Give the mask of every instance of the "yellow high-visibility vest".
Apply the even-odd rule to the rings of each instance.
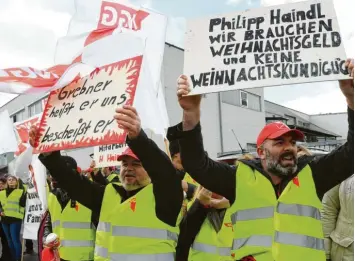
[[[48,206],[51,217],[53,232],[57,234],[61,241],[61,246],[59,250],[60,256],[62,259],[75,261],[84,260],[92,260],[94,257],[95,229],[93,226],[91,219],[91,210],[77,202],[75,207],[71,207],[71,201],[69,201],[62,212],[61,206],[56,197],[53,193],[50,193]]]
[[[230,212],[228,208],[225,213],[224,219],[220,230],[218,234],[211,224],[207,217],[202,225],[200,230],[196,237],[194,242],[191,247],[189,254],[189,261],[214,261],[218,260],[223,261],[229,261],[233,260],[231,256],[232,245],[233,239],[233,231],[232,224],[230,218]]]
[[[183,180],[186,181],[186,182],[196,186],[200,185],[187,173],[186,172]]]
[[[14,189],[7,197],[6,194],[6,190],[1,191],[0,194],[0,200],[5,216],[12,217],[20,219],[24,219],[24,211],[25,211],[24,207],[20,207],[20,199],[24,192],[24,190],[22,189]]]
[[[95,248],[95,261],[126,260],[134,261],[149,260],[175,261],[175,248],[177,243],[178,233],[178,226],[173,227],[166,224],[157,218],[155,207],[155,198],[153,192],[153,184],[148,185],[141,190],[134,196],[122,202],[120,196],[115,189],[112,184],[106,186],[101,209],[99,225],[98,224]],[[181,217],[178,217],[177,224],[180,222]]]
[[[290,181],[278,199],[277,198],[272,184],[265,176],[240,161],[237,169],[236,178],[236,199],[234,203],[231,207],[231,217],[234,231],[233,252],[235,260],[239,260],[247,256],[252,256],[259,261],[299,261],[303,260],[322,261],[326,259],[324,248],[322,225],[320,218],[320,210],[322,206],[317,194],[311,170],[309,166],[304,167],[294,179]]]
[[[116,174],[110,174],[107,178],[108,181],[111,182],[112,182],[113,179],[119,176]]]

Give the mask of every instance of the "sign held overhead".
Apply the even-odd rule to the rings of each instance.
[[[125,105],[132,105],[133,103],[142,62],[142,56],[138,56],[109,65],[108,65],[86,77],[63,88],[51,92],[41,120],[39,135],[36,141],[36,147],[38,152],[47,152],[55,150],[60,150],[94,146],[115,143],[124,143],[126,138],[126,132],[119,128],[113,117],[116,109]]]
[[[250,10],[247,11],[188,21],[187,25],[184,73],[188,76],[192,89],[190,95],[238,89],[262,87],[309,82],[349,79],[348,71],[344,67],[346,57],[332,0],[314,0],[310,1]]]

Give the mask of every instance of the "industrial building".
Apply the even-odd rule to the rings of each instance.
[[[265,124],[274,121],[282,121],[292,128],[300,129],[305,133],[307,146],[327,150],[331,150],[345,142],[347,133],[347,113],[341,113],[318,115],[309,115],[265,100],[263,88],[239,90],[203,95],[201,121],[205,147],[211,157],[217,159],[234,156],[243,150],[250,151],[256,151],[256,137]],[[175,125],[181,121],[182,113],[176,98],[176,78],[183,72],[183,64],[184,50],[166,42],[165,52],[161,77],[165,92],[165,98],[170,124]],[[27,95],[21,95],[1,107],[0,111],[7,110],[15,123],[28,119],[42,112],[46,95],[42,93]],[[0,168],[7,166],[14,158],[12,153],[0,156]]]

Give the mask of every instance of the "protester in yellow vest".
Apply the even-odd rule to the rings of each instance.
[[[89,261],[94,260],[95,228],[97,225],[98,221],[89,209],[69,197],[68,193],[60,187],[53,177],[51,179],[51,189],[48,196],[48,207],[49,213],[46,217],[43,239],[43,243],[46,237],[51,233],[55,233],[61,241],[61,245],[59,252],[62,261]],[[77,169],[75,160],[68,156],[63,156],[64,163],[74,170]]]
[[[130,148],[125,151],[120,157],[122,164],[120,178],[122,185],[112,183],[104,187],[86,180],[65,164],[59,152],[38,155],[41,161],[64,189],[74,198],[100,216],[100,221],[97,229],[95,251],[95,260],[156,260],[173,261],[175,257],[175,250],[178,234],[178,225],[180,221],[183,194],[181,182],[169,158],[145,133],[141,128],[138,114],[132,106],[124,106],[124,108],[117,109],[115,117],[119,126],[127,131],[128,135],[126,142]],[[34,144],[37,133],[37,128],[33,126],[30,132],[30,144]]]
[[[169,140],[179,139],[182,164],[185,170],[198,182],[206,188],[227,198],[231,202],[232,220],[234,231],[233,252],[235,260],[282,261],[297,261],[304,260],[321,261],[325,260],[324,244],[322,226],[320,218],[321,199],[325,192],[352,175],[354,170],[354,61],[349,59],[343,64],[353,79],[340,81],[340,88],[346,99],[348,106],[348,115],[349,129],[346,143],[327,155],[318,157],[304,156],[298,160],[296,141],[303,140],[304,136],[302,132],[290,128],[282,122],[276,122],[266,125],[260,133],[256,142],[259,159],[248,161],[242,160],[237,167],[216,162],[205,155],[200,122],[201,95],[186,96],[191,91],[187,76],[181,76],[178,80],[177,94],[179,103],[183,110],[183,122],[169,130],[170,134]],[[236,115],[236,120],[244,115]]]
[[[217,260],[224,261],[229,261],[233,260],[231,255],[233,236],[232,224],[230,218],[230,214],[228,209],[230,206],[228,200],[207,190],[201,186],[198,187],[194,201],[189,203],[189,209],[187,214],[182,221],[177,250],[177,261],[189,260],[190,261],[213,261]]]
[[[24,216],[24,209],[26,202],[26,194],[23,185],[22,181],[18,180],[17,177],[10,175],[7,179],[7,188],[0,192],[0,211],[2,227],[6,236],[13,259],[17,261],[21,260],[22,252],[22,246],[20,238],[20,234],[22,223]]]
[[[7,239],[3,229],[0,222],[0,236],[1,240],[2,250],[0,261],[7,261],[12,259],[11,254],[11,253]],[[7,185],[7,180],[3,176],[1,177],[0,178],[0,191],[4,191],[6,189]]]

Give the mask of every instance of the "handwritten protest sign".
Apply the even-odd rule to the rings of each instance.
[[[117,143],[124,143],[126,136],[126,132],[119,128],[114,118],[115,109],[124,105],[132,105],[140,72],[142,61],[142,56],[137,56],[132,58],[108,65],[86,77],[61,89],[56,90],[50,93],[41,121],[39,134],[36,140],[36,147],[38,152],[46,152],[57,150],[69,149]]]
[[[23,238],[28,239],[37,240],[37,234],[43,213],[45,212],[41,202],[36,188],[37,185],[33,179],[29,182],[27,192],[26,208],[24,220],[24,227]]]
[[[188,76],[192,89],[191,94],[197,94],[224,91],[235,89],[261,87],[309,82],[348,79],[349,77],[344,65],[346,57],[332,0],[316,0],[250,10],[242,12],[188,21],[185,47],[184,73]]]
[[[96,146],[94,149],[94,158],[96,165],[96,167],[100,168],[104,167],[115,166],[120,165],[120,162],[116,160],[120,154],[125,150],[128,148],[127,144],[112,144],[108,145]]]

